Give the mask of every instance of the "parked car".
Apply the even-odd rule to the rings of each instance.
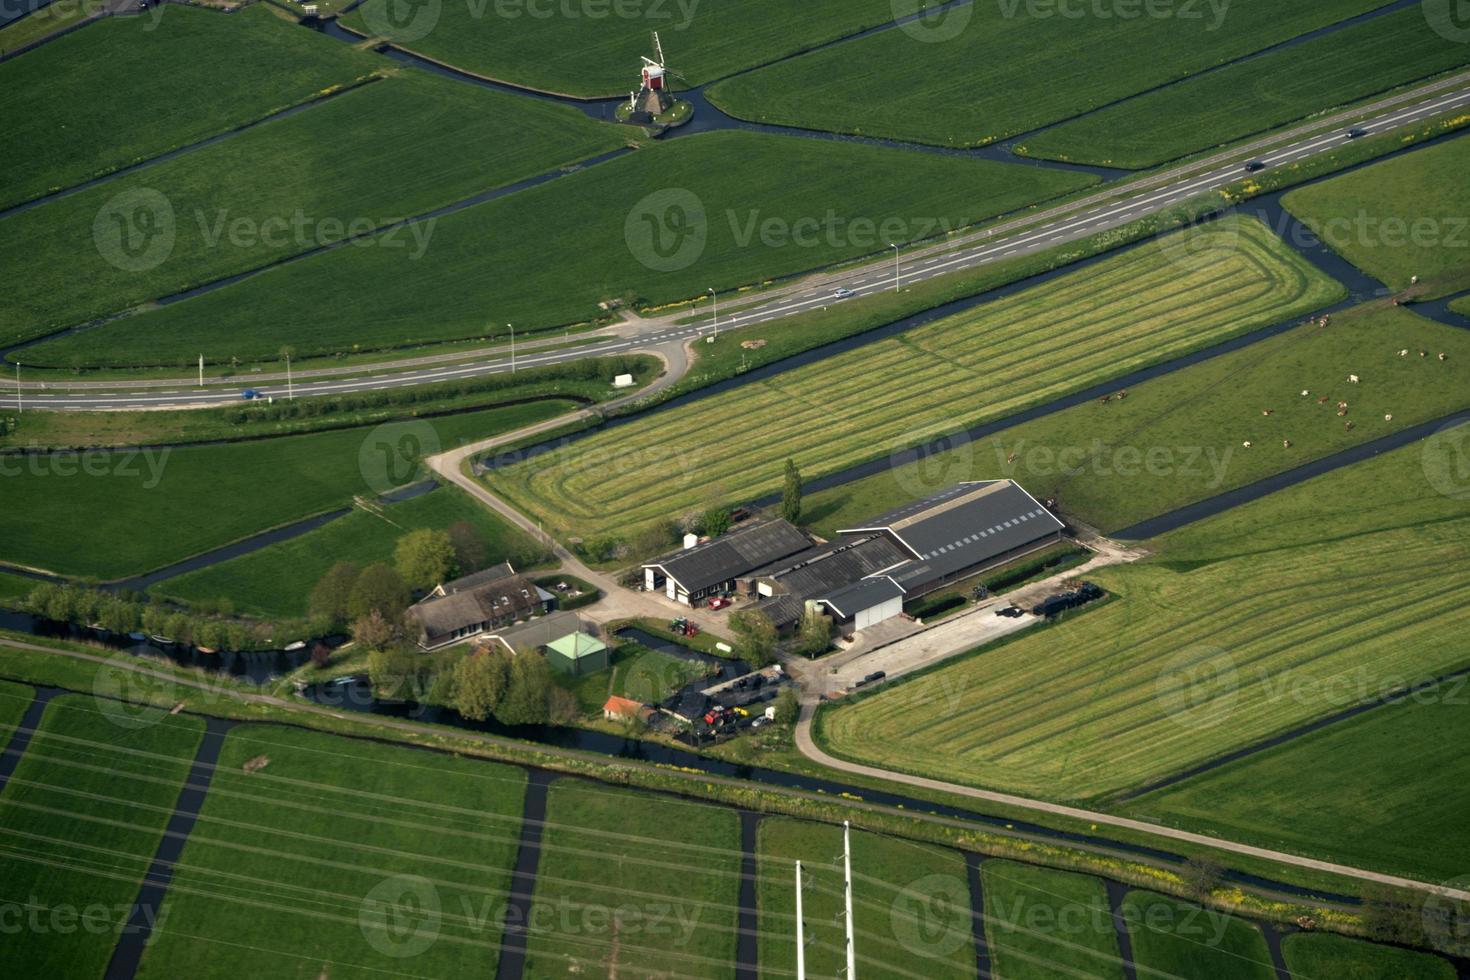
[[[731,600],[720,596],[717,596],[710,599],[708,605],[711,610],[717,610],[725,607],[731,604]]]
[[[1010,618],[1017,618],[1023,615],[1023,610],[1013,605],[1000,609],[996,610],[995,615]]]
[[[1254,173],[1265,169],[1267,165],[1264,161],[1258,160],[1251,160],[1245,164],[1244,168],[1246,172]]]
[[[850,298],[858,295],[852,290],[846,287],[842,287],[835,290],[833,294],[833,298],[839,300]]]
[[[737,706],[733,708],[734,714],[742,718],[749,717],[750,713],[745,707]]]

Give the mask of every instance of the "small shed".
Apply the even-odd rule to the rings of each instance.
[[[546,656],[552,668],[576,677],[585,676],[609,668],[609,654],[607,646],[600,640],[580,631],[560,637],[546,645]]]
[[[635,718],[647,722],[654,713],[652,708],[637,701],[616,695],[611,695],[604,704],[603,709],[604,719],[611,721],[621,721]]]

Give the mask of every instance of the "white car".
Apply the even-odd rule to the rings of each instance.
[[[842,287],[835,290],[833,294],[834,299],[840,300],[850,298],[857,295],[854,291],[846,287]]]

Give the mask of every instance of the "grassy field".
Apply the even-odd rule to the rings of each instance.
[[[216,358],[263,356],[290,342],[302,356],[441,340],[506,336],[505,323],[514,323],[518,333],[594,318],[601,300],[632,295],[654,304],[701,296],[710,286],[723,289],[880,251],[889,243],[931,235],[1087,185],[1091,178],[1010,164],[905,154],[898,150],[729,131],[658,144],[571,176],[442,218],[421,261],[404,248],[353,247],[315,256],[175,305],[27,350],[28,361],[40,364],[172,363],[180,349]]]
[[[650,704],[656,704],[691,681],[707,674],[709,670],[702,664],[678,658],[662,652],[645,648],[635,643],[620,644],[619,662],[614,668],[611,693]]]
[[[0,510],[0,560],[75,576],[109,579],[146,571],[313,514],[351,505],[354,495],[374,496],[413,481],[421,455],[553,417],[574,406],[552,400],[440,418],[226,445],[153,450],[51,454],[22,461],[7,457],[6,507]]]
[[[349,561],[363,567],[376,562],[392,562],[395,544],[402,535],[419,528],[444,529],[460,521],[474,526],[486,548],[488,565],[510,558],[518,569],[541,550],[536,542],[452,485],[419,497],[372,512],[360,509],[308,534],[214,566],[157,584],[152,591],[188,602],[228,598],[238,612],[280,619],[307,615],[307,599],[316,582],[338,561]]]
[[[89,3],[71,3],[57,4],[53,3],[10,22],[0,29],[0,54],[7,53],[72,26],[93,15],[101,4]]]
[[[498,959],[503,906],[516,854],[525,783],[522,769],[271,725],[236,729],[227,736],[203,809],[182,856],[163,909],[167,926],[145,954],[138,977],[199,976],[219,972],[223,954],[237,975],[311,978],[381,975],[384,971],[418,976],[493,975]],[[241,771],[244,763],[263,756],[269,763],[255,772]]]
[[[739,835],[736,811],[562,778],[551,785],[533,903],[525,976],[534,980],[585,973],[608,975],[730,977],[734,975],[739,874]]]
[[[982,866],[982,883],[987,915],[986,932],[994,973],[1009,980],[1050,980],[1058,976],[1122,980],[1124,975],[1115,928],[1106,889],[1101,879],[1000,860],[987,860]]]
[[[963,857],[956,852],[855,831],[851,836],[857,968],[859,976],[893,978],[921,976],[934,980],[975,976],[975,959],[966,869]],[[768,816],[761,821],[758,836],[759,959],[762,975],[790,976],[795,966],[794,861],[803,862],[803,915],[807,928],[806,966],[812,976],[835,976],[845,963],[844,927],[839,917],[843,904],[841,828]]]
[[[1340,710],[1393,684],[1441,675],[1470,661],[1459,637],[1470,621],[1462,596],[1469,582],[1470,503],[1439,491],[1424,476],[1435,469],[1423,446],[1414,445],[1290,488],[1163,538],[1158,560],[1104,570],[1089,576],[1118,597],[1102,606],[955,661],[927,674],[818,717],[828,748],[851,758],[948,779],[1048,797],[1098,801]]]
[[[805,503],[809,521],[820,534],[857,523],[957,480],[1013,478],[1039,498],[1055,497],[1067,515],[1109,532],[1356,445],[1470,406],[1470,334],[1391,306],[1375,305],[1333,315],[1329,329],[1309,325],[1130,388],[1126,399],[1086,403],[882,474],[812,495]],[[1339,401],[1349,402],[1348,419],[1337,416]],[[1346,379],[1356,372],[1364,380],[1355,386]]]
[[[1470,287],[1470,187],[1461,178],[1470,166],[1470,137],[1461,137],[1287,193],[1282,203],[1330,246],[1355,265],[1398,290],[1409,287],[1411,277],[1419,276],[1421,295],[1428,298],[1456,293]]]
[[[20,599],[28,595],[38,584],[36,580],[12,574],[0,573],[0,605],[8,604],[12,605]]]
[[[5,207],[230,130],[369,75],[385,63],[381,58],[297,28],[262,5],[229,16],[192,7],[156,8],[149,17],[104,19],[0,65],[0,125],[8,136],[0,147],[0,171],[6,174],[0,207]],[[57,3],[0,32],[0,47],[19,46],[11,31],[33,32],[83,4]],[[169,97],[157,98],[159,78],[169,79]]]
[[[1382,4],[1384,0],[1332,0],[1284,9],[1272,0],[1237,0],[1223,17],[1200,4],[1194,16],[1122,17],[1065,16],[1048,6],[1049,15],[1028,16],[1029,7],[979,4],[915,31],[894,30],[804,56],[722,82],[708,90],[711,100],[739,118],[945,145],[977,145],[1035,129],[1192,74]]]
[[[1331,107],[1343,105],[1458,66],[1470,59],[1470,47],[1443,37],[1431,28],[1421,8],[1407,9],[1267,55],[1167,86],[1028,137],[1018,149],[1023,155],[1138,169],[1149,167],[1287,123]]]
[[[385,0],[369,0],[347,15],[342,22],[359,33],[397,40],[402,46],[467,70],[529,87],[581,96],[624,96],[639,81],[640,56],[653,56],[650,32],[658,29],[669,66],[679,71],[687,84],[696,85],[807,49],[819,43],[889,21],[906,0],[812,0],[795,6],[781,0],[625,4],[610,15],[558,16],[529,4],[447,3],[396,28],[386,16]]]
[[[0,866],[5,902],[36,910],[43,923],[59,923],[57,929],[37,928],[0,946],[0,966],[10,976],[101,977],[119,932],[130,915],[142,881],[187,774],[204,725],[196,719],[182,716],[138,727],[115,723],[103,710],[115,704],[70,694],[49,703],[37,732],[0,797],[0,830],[5,840]]]
[[[1195,980],[1275,980],[1276,975],[1265,939],[1258,928],[1249,922],[1150,892],[1132,891],[1124,901],[1123,911],[1128,923],[1134,958],[1139,972],[1160,971],[1166,976]]]
[[[29,686],[0,680],[0,747],[7,743],[15,726],[22,717],[35,693]]]
[[[545,519],[553,532],[585,534],[635,526],[713,501],[740,502],[779,490],[784,458],[794,458],[807,479],[1089,386],[1116,375],[1321,306],[1339,295],[1339,288],[1286,249],[1257,222],[1233,219],[1134,249],[1048,283],[910,331],[677,409],[657,412],[491,476],[493,484]]]
[[[1328,977],[1334,980],[1453,980],[1456,974],[1453,966],[1447,961],[1435,956],[1399,948],[1369,943],[1341,936],[1326,934],[1299,933],[1285,937],[1282,942],[1283,959],[1295,980],[1315,980]]]
[[[26,339],[264,265],[616,147],[623,137],[612,127],[592,122],[573,109],[499,93],[414,71],[368,84],[307,110],[193,152],[0,221],[0,250],[13,257],[14,282],[0,308],[0,339]],[[407,263],[432,261],[437,223],[424,222],[368,240]],[[199,352],[190,346],[165,361],[193,363]],[[213,360],[226,360],[238,351],[228,347],[203,352]],[[111,328],[103,328],[89,342],[108,347]],[[135,363],[121,356],[97,361],[125,366]],[[433,180],[403,178],[432,168]],[[24,360],[42,365],[47,359],[27,351]],[[150,236],[142,226],[146,215],[158,230]]]

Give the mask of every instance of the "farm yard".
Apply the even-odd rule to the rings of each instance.
[[[1042,170],[1021,165],[924,155],[914,159],[897,150],[749,133],[710,133],[648,147],[569,176],[440,218],[422,255],[403,247],[353,247],[315,255],[169,306],[27,349],[27,362],[41,365],[174,363],[181,348],[217,360],[271,357],[283,344],[293,344],[302,356],[499,334],[510,321],[520,334],[595,318],[599,301],[632,295],[653,306],[700,296],[710,287],[726,288],[793,274],[969,224],[1093,184],[1090,175]],[[660,257],[651,238],[634,248],[651,223],[675,221],[671,207],[691,224],[659,229]]]
[[[1405,309],[1376,303],[1333,314],[1326,329],[1309,322],[1284,333],[1132,387],[1121,397],[1079,405],[873,476],[813,494],[806,503],[813,528],[824,534],[923,496],[940,473],[943,481],[1015,478],[1038,498],[1054,497],[1067,516],[1106,531],[1116,530],[1363,443],[1470,407],[1470,333],[1425,319]],[[1347,380],[1361,371],[1361,384]]]
[[[204,725],[195,718],[175,718],[162,725],[129,725],[126,716],[105,713],[114,705],[79,695],[63,695],[48,703],[39,727],[0,796],[0,874],[7,903],[33,903],[40,908],[92,909],[93,920],[86,929],[28,931],[25,942],[6,942],[0,961],[9,976],[101,976],[156,850],[202,734]]]
[[[634,4],[638,16],[549,16],[533,5],[443,3],[429,21],[429,14],[398,26],[386,15],[385,0],[369,0],[347,13],[342,22],[354,32],[386,39],[455,67],[519,85],[582,97],[624,96],[637,75],[641,56],[653,54],[648,31],[659,30],[672,66],[683,72],[682,82],[696,86],[892,20],[896,12],[916,6],[915,0],[812,0],[793,6],[783,0],[743,0],[739,3]]]
[[[382,59],[294,27],[262,3],[229,16],[186,6],[169,7],[166,17],[107,18],[0,65],[0,121],[8,137],[0,147],[0,168],[7,176],[0,197],[0,209],[240,127],[370,77],[385,65]],[[0,31],[0,47],[9,52],[19,45],[10,38],[17,24]],[[159,78],[169,78],[169,99],[151,99]],[[33,112],[35,92],[45,90],[45,112]],[[37,21],[55,20],[56,11],[43,9]]]
[[[1380,6],[1385,0],[1333,0],[1284,8],[1270,0],[1236,0],[1223,17],[1200,6],[1195,17],[1123,18],[1007,15],[1007,7],[981,4],[910,31],[890,30],[743,74],[711,86],[707,95],[719,107],[741,119],[949,146],[977,146],[1040,128],[1182,78]]]
[[[1333,106],[1343,105],[1470,62],[1470,49],[1434,31],[1418,6],[1393,12],[1297,45],[1189,78],[1081,116],[1028,137],[1015,149],[1023,155],[1099,165],[1142,169],[1270,129]],[[1210,106],[1209,114],[1198,113],[1199,106]]]
[[[27,211],[0,219],[0,242],[15,277],[0,307],[0,340],[26,340],[299,254],[619,146],[621,138],[612,127],[587,120],[573,109],[516,98],[415,72],[368,83],[307,110]],[[132,254],[97,229],[122,195],[135,197],[174,230],[166,252]],[[433,244],[433,224],[420,223],[370,240],[408,262],[422,261]],[[385,176],[423,170],[433,164],[433,181],[405,181]],[[86,342],[108,347],[113,328],[107,326]]]
[[[1332,248],[1360,268],[1398,290],[1408,289],[1417,275],[1420,299],[1451,295],[1470,288],[1470,190],[1461,178],[1470,166],[1470,137],[1460,137],[1289,192],[1282,200],[1285,206]]]
[[[1053,799],[1103,801],[1346,708],[1395,684],[1435,677],[1470,665],[1460,637],[1470,619],[1462,598],[1470,578],[1465,541],[1470,518],[1465,501],[1434,491],[1419,464],[1421,446],[1411,446],[1292,487],[1159,540],[1160,559],[1089,575],[1116,598],[1103,606],[953,661],[937,670],[817,716],[822,739],[830,752],[890,768]]]
[[[1329,304],[1342,290],[1278,242],[1261,224],[1247,219],[1228,219],[1203,228],[1163,238],[1028,290],[821,361],[617,426],[526,462],[495,471],[488,478],[492,486],[546,521],[547,530],[563,534],[617,533],[696,506],[744,502],[779,490],[783,460],[794,458],[808,479],[1041,403],[1124,373]]]
[[[414,481],[421,454],[437,445],[444,448],[560,415],[574,407],[574,403],[550,399],[529,404],[483,410],[444,418],[212,446],[49,454],[33,458],[31,465],[7,461],[6,507],[0,510],[0,561],[91,579],[112,579],[151,570],[284,524],[351,504],[355,495],[373,497]],[[83,540],[103,547],[78,547]]]
[[[1051,980],[1058,975],[1101,980],[1123,980],[1123,964],[1106,887],[1102,879],[1007,861],[991,860],[982,864],[982,883],[987,915],[986,935],[995,974],[1013,980]]]

